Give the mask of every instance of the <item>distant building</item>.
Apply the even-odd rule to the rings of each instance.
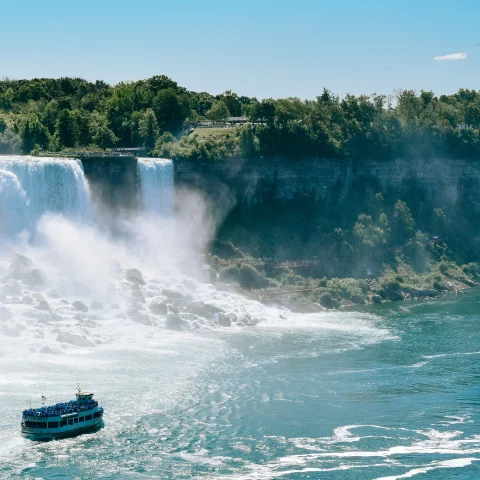
[[[228,118],[228,122],[235,124],[243,124],[248,122],[248,118],[243,116],[239,116],[241,117],[230,117]]]

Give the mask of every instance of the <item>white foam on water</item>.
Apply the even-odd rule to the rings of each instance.
[[[113,238],[92,224],[88,187],[79,162],[68,159],[9,158],[0,161],[4,189],[0,191],[0,207],[12,218],[18,212],[18,226],[8,233],[18,234],[23,230],[34,231],[38,241],[31,242],[15,239],[0,254],[0,384],[23,398],[24,392],[50,393],[72,381],[73,376],[101,382],[106,376],[121,383],[127,378],[144,383],[141,400],[134,397],[122,398],[122,406],[112,405],[112,409],[120,415],[122,411],[132,412],[118,426],[112,425],[108,435],[115,435],[125,425],[141,416],[163,413],[157,402],[160,397],[164,408],[195,394],[195,380],[208,364],[224,353],[225,344],[214,335],[203,335],[207,331],[233,335],[241,331],[253,336],[264,335],[279,337],[286,332],[306,332],[317,340],[320,349],[339,352],[397,338],[372,315],[348,312],[324,312],[316,314],[298,314],[283,308],[270,307],[241,295],[220,289],[209,283],[199,254],[209,236],[212,227],[208,214],[196,198],[186,202],[187,209],[172,217],[173,197],[171,161],[141,159],[139,166],[144,215],[130,221],[128,238]],[[219,314],[193,313],[182,306],[196,302],[216,307],[233,320],[230,328],[219,326]],[[142,377],[148,365],[143,364],[146,353],[167,380],[155,389]],[[182,320],[182,332],[166,330],[168,320],[165,311],[152,309],[155,304],[177,310]],[[204,458],[208,452],[199,450],[185,459],[214,466],[222,463],[221,457]],[[353,443],[356,437],[349,433],[355,426],[337,428],[333,442]],[[79,443],[66,442],[43,447],[59,456],[69,454],[69,448]],[[11,443],[0,452],[0,458],[8,457],[14,465],[15,450],[28,444]],[[29,461],[35,463],[42,455],[39,449],[25,447]],[[121,365],[127,353],[132,356],[126,372]],[[291,462],[303,462],[303,456],[292,456]],[[6,435],[17,431],[12,422]],[[164,361],[176,357],[182,363]],[[324,449],[329,447],[326,441],[318,444]],[[288,457],[277,464],[288,464]]]
[[[423,356],[423,358],[428,359],[434,359],[447,357],[456,356],[465,356],[476,355],[480,355],[480,351],[475,351],[473,352],[457,352],[451,353],[437,354],[433,355]]]
[[[444,461],[437,462],[433,462],[428,466],[413,469],[403,474],[399,475],[390,476],[382,477],[378,477],[377,480],[395,480],[403,478],[410,478],[417,475],[426,473],[430,471],[435,470],[449,468],[462,468],[471,465],[475,461],[480,461],[480,459],[476,458],[461,458],[459,459],[455,459]]]

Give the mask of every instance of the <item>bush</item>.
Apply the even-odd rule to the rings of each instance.
[[[389,300],[395,301],[399,300],[403,300],[403,296],[400,291],[400,284],[396,278],[392,277],[386,277],[381,281],[380,286],[379,293],[382,298]]]
[[[329,288],[333,289],[340,296],[348,300],[352,300],[352,297],[363,297],[362,283],[358,280],[350,278],[333,278],[328,283]]]
[[[320,304],[324,307],[328,309],[331,309],[336,308],[340,305],[338,303],[332,296],[329,292],[325,292],[320,295],[319,300]]]
[[[365,304],[365,300],[363,296],[361,295],[353,295],[350,297],[350,301],[355,304]]]
[[[373,303],[374,303],[378,304],[382,302],[382,300],[381,296],[377,294],[373,294],[371,298]]]
[[[461,267],[464,273],[468,275],[476,278],[480,276],[480,265],[477,263],[472,263],[466,264]]]
[[[239,264],[237,265],[231,265],[224,269],[221,275],[226,280],[230,280],[239,283],[243,288],[254,289],[264,288],[269,286],[272,284],[254,267],[247,264]]]

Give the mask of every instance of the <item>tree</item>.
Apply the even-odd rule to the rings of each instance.
[[[255,107],[252,112],[251,122],[252,121],[256,123],[259,119],[261,123],[265,122],[269,125],[273,124],[275,116],[275,105],[271,99],[267,100],[263,100],[259,103],[255,105]]]
[[[398,200],[394,207],[393,216],[392,229],[394,238],[398,243],[402,243],[413,235],[415,226],[415,221],[408,206],[406,202]]]
[[[163,132],[168,131],[174,133],[178,132],[181,128],[183,123],[188,115],[189,109],[188,99],[183,95],[178,95],[173,88],[168,88],[159,91],[155,97],[153,103],[153,110],[156,116],[159,128]]]
[[[354,226],[354,235],[360,240],[362,244],[368,247],[375,248],[382,244],[386,244],[386,234],[383,229],[373,224],[371,216],[364,214],[359,214],[357,222]]]
[[[211,108],[206,115],[208,119],[215,123],[225,121],[229,118],[229,112],[228,108],[226,104],[223,100],[218,100],[214,102]]]
[[[221,95],[221,100],[223,100],[227,106],[230,116],[239,117],[242,113],[242,105],[239,99],[237,94],[232,92],[230,89]]]
[[[153,110],[149,108],[145,112],[143,116],[139,122],[139,129],[140,137],[144,140],[144,145],[152,150],[158,137],[158,123]]]
[[[31,118],[26,120],[21,135],[21,144],[22,152],[26,154],[30,153],[34,149],[36,145],[42,148],[47,148],[49,143],[49,134],[47,128],[40,123],[37,118]]]
[[[114,133],[108,126],[107,118],[103,115],[97,113],[92,116],[91,127],[93,139],[94,143],[103,149],[110,148],[116,145],[119,139]]]
[[[75,143],[75,133],[74,120],[72,115],[70,111],[66,109],[59,111],[57,120],[57,124],[56,133],[58,136],[60,147],[73,147]]]

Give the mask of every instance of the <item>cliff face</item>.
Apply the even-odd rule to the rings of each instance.
[[[137,207],[137,159],[133,156],[98,156],[87,155],[78,157],[81,159],[85,174],[89,182],[94,197],[113,211],[125,209],[133,209]]]
[[[473,160],[436,159],[415,161],[402,159],[393,162],[349,161],[342,162],[314,159],[296,161],[274,158],[251,161],[239,159],[216,164],[202,165],[183,162],[175,162],[175,186],[199,189],[221,209],[228,210],[219,231],[219,238],[230,241],[257,256],[269,256],[281,258],[308,257],[323,255],[329,251],[326,246],[335,247],[339,241],[332,236],[336,229],[351,233],[360,213],[370,215],[374,223],[378,222],[381,213],[386,213],[389,222],[394,221],[393,209],[398,199],[406,202],[415,220],[415,229],[443,238],[445,233],[463,237],[462,243],[457,242],[457,250],[468,250],[465,242],[480,236],[480,162]],[[440,228],[435,210],[441,208],[444,213],[447,224]]]
[[[454,160],[444,159],[415,161],[400,159],[394,162],[370,162],[336,161],[312,159],[295,161],[281,159],[259,160],[251,161],[238,159],[217,164],[201,165],[184,162],[175,162],[175,184],[198,188],[214,198],[220,195],[228,195],[239,205],[255,205],[263,202],[266,195],[284,204],[299,195],[310,196],[317,200],[326,200],[334,194],[339,200],[343,200],[353,189],[360,190],[391,191],[400,196],[410,195],[413,189],[421,190],[424,199],[438,207],[453,206],[466,201],[480,213],[480,162],[473,160]]]

